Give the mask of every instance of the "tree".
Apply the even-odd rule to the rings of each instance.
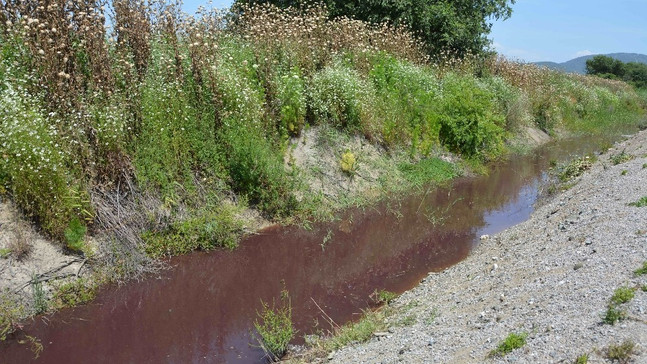
[[[634,62],[624,63],[622,61],[606,56],[600,55],[586,61],[586,74],[599,76],[605,78],[622,80],[631,84],[639,88],[647,88],[647,64]]]
[[[512,15],[511,5],[517,0],[323,0],[330,12],[331,17],[346,16],[361,20],[378,23],[387,21],[397,26],[404,25],[409,26],[425,43],[426,49],[431,56],[439,56],[443,51],[459,56],[463,56],[470,53],[478,54],[487,49],[490,43],[486,36],[490,32],[492,25],[491,21],[495,19],[506,19]],[[302,0],[236,0],[234,4],[265,3],[271,3],[279,7],[298,6],[306,2]]]
[[[611,57],[602,55],[598,55],[586,61],[586,73],[590,75],[605,75],[609,78],[622,78],[624,75],[624,63]],[[615,76],[616,77],[611,77],[611,75]]]

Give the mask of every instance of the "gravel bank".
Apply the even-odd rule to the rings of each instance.
[[[389,318],[390,328],[388,335],[376,337],[366,343],[342,349],[329,357],[331,363],[572,363],[581,354],[589,354],[589,363],[611,362],[606,357],[606,347],[629,339],[636,343],[636,352],[631,362],[647,364],[647,293],[639,288],[647,284],[647,276],[635,277],[633,272],[647,260],[647,207],[627,206],[647,194],[647,130],[632,137],[601,157],[589,171],[573,187],[539,207],[528,221],[484,240],[467,260],[441,273],[432,273],[416,288],[403,294],[394,304],[398,314]],[[602,319],[615,289],[622,286],[635,287],[635,299],[620,306],[628,313],[628,318],[613,325],[603,324]],[[526,345],[503,357],[488,358],[488,354],[511,332],[528,334]],[[614,166],[609,157],[623,150],[637,158]]]

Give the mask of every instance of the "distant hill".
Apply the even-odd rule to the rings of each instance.
[[[534,64],[547,67],[552,69],[561,70],[567,72],[585,74],[586,72],[586,61],[596,56],[596,55],[585,56],[579,57],[563,63],[549,62],[535,62]],[[613,53],[605,55],[626,63],[630,62],[647,63],[647,55],[632,53]]]

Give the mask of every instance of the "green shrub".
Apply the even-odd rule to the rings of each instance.
[[[75,210],[70,201],[69,177],[73,174],[68,169],[68,156],[62,147],[58,129],[53,126],[54,122],[48,119],[46,112],[38,106],[39,100],[31,96],[23,89],[9,85],[0,91],[0,121],[0,176],[5,184],[12,193],[15,202],[29,215],[39,221],[42,228],[48,233],[57,238],[62,238],[66,225],[75,214]]]
[[[438,119],[437,102],[439,91],[439,81],[430,68],[416,65],[398,60],[391,56],[381,53],[371,58],[372,68],[369,74],[376,91],[379,102],[374,107],[383,116],[380,120],[379,125],[372,125],[368,133],[388,146],[405,145],[411,144],[413,152],[420,152],[425,155],[429,154],[431,148],[439,143],[440,124]]]
[[[221,138],[226,147],[226,164],[234,190],[249,197],[250,201],[270,216],[287,216],[296,206],[296,200],[292,193],[294,182],[286,173],[281,152],[259,131],[244,125],[239,125],[232,120],[227,122],[231,125],[224,128]]]
[[[261,312],[257,311],[257,318],[254,322],[254,326],[260,336],[260,341],[264,349],[271,355],[271,359],[275,360],[283,356],[287,350],[287,346],[294,337],[296,333],[292,323],[292,307],[288,292],[284,290],[281,293],[280,304],[277,305],[275,299],[270,307],[268,303],[261,301],[262,307]]]
[[[492,350],[489,354],[490,357],[498,356],[502,357],[516,349],[523,347],[526,343],[526,339],[529,334],[525,333],[511,333],[498,345],[496,349]]]
[[[196,213],[197,216],[173,223],[164,232],[145,232],[143,238],[147,255],[154,257],[161,257],[185,254],[198,249],[206,251],[220,247],[230,249],[236,248],[242,232],[242,221],[237,218],[235,207],[222,206],[202,213]]]
[[[97,290],[98,288],[96,284],[85,278],[80,278],[67,282],[55,287],[52,299],[56,308],[72,307],[87,303],[93,300],[96,296]]]
[[[307,103],[304,79],[299,69],[294,66],[290,71],[275,77],[274,83],[277,85],[277,100],[279,111],[279,128],[282,134],[288,134],[294,136],[299,135],[304,126],[306,114],[306,109]]]
[[[475,79],[469,76],[461,76],[454,74],[447,74],[443,80],[443,95],[440,108],[440,139],[443,145],[447,146],[451,151],[462,154],[468,157],[489,158],[496,157],[502,153],[505,134],[503,127],[505,123],[504,117],[495,107],[493,94],[479,86]]]
[[[574,364],[587,364],[589,359],[589,355],[587,354],[583,354],[579,356],[578,356],[575,361]]]
[[[308,94],[309,104],[318,122],[327,122],[336,127],[352,130],[362,130],[369,112],[372,94],[370,85],[354,70],[340,61],[333,64],[314,74],[311,81]]]
[[[84,247],[84,238],[87,231],[86,227],[78,218],[74,218],[69,224],[67,228],[64,232],[65,239],[67,244],[67,248],[73,251],[79,252],[83,251]]]

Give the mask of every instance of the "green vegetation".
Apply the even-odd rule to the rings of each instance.
[[[603,322],[610,325],[615,325],[615,323],[626,318],[627,313],[623,310],[619,309],[613,305],[609,305],[604,317],[603,318]]]
[[[357,162],[355,157],[353,153],[349,151],[346,151],[346,152],[342,154],[341,163],[341,168],[343,172],[350,176],[352,176],[355,172],[357,166]]]
[[[574,362],[574,364],[587,364],[589,359],[589,355],[587,354],[583,354],[579,356],[578,356]]]
[[[15,301],[12,296],[10,296],[8,292],[4,291],[0,293],[0,341],[6,340],[8,336],[14,332],[17,324],[22,315],[24,310],[22,305]]]
[[[629,202],[629,206],[640,207],[646,207],[647,205],[647,196],[644,196],[637,201],[630,203]]]
[[[618,305],[624,303],[626,303],[630,301],[634,298],[635,294],[634,290],[632,288],[628,287],[620,287],[615,290],[613,295],[610,300],[612,304]]]
[[[408,2],[382,5],[327,1],[328,8],[318,5],[283,9],[290,1],[256,6],[239,3],[234,14],[208,9],[190,17],[165,0],[150,7],[128,0],[114,0],[111,27],[105,27],[107,14],[94,0],[80,2],[91,11],[79,12],[72,2],[43,8],[31,1],[4,2],[0,14],[0,194],[9,196],[47,234],[73,253],[87,254],[86,234],[110,230],[109,261],[131,266],[145,260],[202,249],[235,247],[243,228],[239,211],[250,206],[272,221],[308,223],[331,217],[337,208],[364,204],[380,197],[345,194],[334,204],[324,203],[324,193],[303,181],[307,172],[287,161],[294,137],[313,127],[371,143],[384,157],[369,167],[381,171],[377,194],[444,181],[458,175],[461,169],[437,157],[451,152],[475,168],[506,154],[509,140],[523,127],[537,127],[555,135],[562,131],[593,132],[644,119],[644,102],[634,89],[623,82],[559,73],[483,54],[490,17],[505,18],[510,15],[510,0]],[[360,150],[331,147],[339,161],[335,172],[356,175],[364,160]],[[125,205],[134,221],[123,223]],[[398,26],[411,19],[411,29]],[[393,24],[361,22],[392,20]],[[355,15],[359,20],[350,20],[340,15]]]
[[[613,155],[610,157],[610,161],[611,161],[613,165],[616,165],[624,163],[633,159],[635,157],[629,154],[628,154],[623,150],[621,153]]]
[[[574,159],[559,169],[558,173],[558,177],[561,182],[566,182],[578,177],[582,175],[586,171],[590,169],[595,161],[588,156],[578,158]]]
[[[625,63],[608,56],[598,55],[586,62],[586,68],[587,74],[594,75],[610,79],[616,79],[625,81],[633,85],[638,88],[647,88],[647,64],[634,62]]]
[[[611,298],[606,312],[603,318],[603,322],[610,325],[615,325],[615,323],[626,318],[627,314],[625,310],[618,308],[619,305],[626,303],[630,301],[635,297],[635,292],[633,288],[627,287],[618,287],[614,292]]]
[[[627,339],[620,344],[612,344],[608,346],[606,352],[608,360],[617,361],[621,363],[630,363],[631,358],[634,354],[636,344],[631,340]]]
[[[386,329],[385,318],[385,314],[384,310],[378,310],[376,311],[365,311],[361,319],[356,322],[351,322],[343,326],[339,326],[333,325],[333,330],[328,336],[320,337],[308,343],[312,353],[316,356],[323,357],[328,353],[344,347],[352,343],[360,343],[369,340],[375,333]]]
[[[83,239],[88,229],[82,224],[78,218],[73,218],[68,227],[64,232],[65,239],[67,243],[67,248],[74,251],[82,251],[84,247]]]
[[[504,356],[508,354],[514,350],[523,347],[526,343],[526,341],[528,334],[524,332],[522,333],[511,333],[498,345],[496,349],[492,350],[489,354],[490,357],[500,356],[500,357]]]
[[[647,275],[647,261],[645,261],[642,266],[638,269],[634,271],[634,273],[636,276]]]
[[[48,305],[46,294],[43,289],[42,282],[38,280],[37,276],[33,274],[31,282],[32,294],[33,306],[33,310],[35,314],[41,314],[47,311]]]
[[[278,306],[274,300],[271,307],[268,303],[261,301],[262,307],[261,312],[257,311],[258,318],[254,321],[254,326],[260,336],[259,342],[272,361],[276,361],[286,353],[287,346],[296,333],[292,323],[292,310],[291,303],[288,292],[284,290],[281,293],[280,303]]]
[[[389,304],[399,296],[396,293],[385,290],[375,290],[371,296],[374,301],[378,304]]]
[[[239,237],[242,233],[242,222],[236,218],[237,208],[224,205],[220,207],[210,209],[194,217],[172,223],[169,227],[161,231],[149,231],[143,234],[146,252],[152,257],[163,257],[184,254],[196,250],[208,251],[219,247],[223,248],[232,249],[237,246]]]
[[[94,282],[86,278],[80,278],[82,279],[73,280],[54,287],[54,292],[52,296],[53,304],[55,308],[72,307],[90,302],[95,298],[98,288]]]

